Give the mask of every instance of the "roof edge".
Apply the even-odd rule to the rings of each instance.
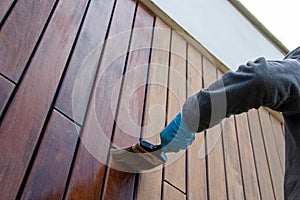
[[[287,54],[289,51],[289,49],[268,30],[252,13],[238,0],[227,0],[249,21],[259,32],[260,32],[275,46],[278,50],[284,54]]]

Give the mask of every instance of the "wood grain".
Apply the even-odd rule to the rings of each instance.
[[[89,99],[94,81],[96,73],[101,52],[103,49],[105,37],[109,23],[113,7],[114,1],[108,0],[92,0],[90,6],[78,40],[68,67],[55,107],[77,122],[82,125],[88,104]],[[113,30],[109,33],[113,34]]]
[[[216,126],[206,131],[207,156],[208,178],[208,182],[209,198],[214,199],[227,199],[226,185],[225,168],[223,152],[223,144],[221,132],[221,125],[216,125]],[[204,87],[208,88],[207,87],[213,82],[217,79],[217,68],[205,58],[203,60],[203,67]]]
[[[174,31],[172,31],[171,46],[170,65],[168,93],[168,105],[167,122],[170,123],[174,118],[181,110],[186,98],[186,41],[182,39],[180,35]],[[182,151],[178,153],[171,153],[167,156],[169,157],[168,164],[165,168],[165,179],[184,192],[186,191],[186,161],[185,153],[186,152]]]
[[[201,155],[200,151],[201,152],[205,152],[205,147],[204,132],[200,133],[197,133],[195,140],[189,149],[187,153],[188,157],[187,170],[187,198],[191,200],[199,199],[203,199],[203,200],[207,199],[207,188],[206,159],[205,154]],[[188,61],[187,78],[188,84],[187,91],[187,95],[191,96],[202,88],[202,55],[195,49],[190,45],[188,45],[188,57],[187,55]]]
[[[17,193],[41,131],[61,77],[65,65],[76,35],[86,7],[87,1],[74,2],[69,0],[61,1],[51,21],[43,39],[19,88],[8,110],[7,114],[2,123],[0,131],[1,138],[0,145],[0,151],[2,154],[0,164],[0,170],[1,184],[0,191],[2,198],[7,199],[14,198]]]
[[[12,5],[14,1],[15,0],[2,0],[0,3],[0,21],[1,23],[3,19],[6,14]]]
[[[228,198],[231,199],[244,199],[244,192],[243,188],[242,175],[240,163],[240,159],[239,155],[238,144],[236,134],[234,117],[232,115],[232,117],[225,119],[222,123],[223,144],[224,144],[225,166],[227,182],[228,194]]]
[[[284,134],[282,129],[281,124],[274,116],[270,115],[272,127],[273,129],[274,137],[276,144],[279,157],[281,165],[282,171],[285,172],[285,143]]]
[[[111,103],[118,100],[119,92],[113,98],[113,91],[120,91],[120,86],[116,86],[119,80],[121,80],[124,69],[126,56],[129,44],[130,36],[130,32],[132,25],[135,12],[136,1],[122,1],[117,1],[111,22],[109,33],[100,64],[98,73],[96,76],[96,84],[92,90],[90,102],[84,124],[83,130],[81,134],[81,140],[71,176],[69,186],[67,192],[67,199],[83,199],[87,198],[94,199],[98,199],[105,180],[105,174],[106,162],[115,119],[116,104]],[[107,9],[111,10],[111,4],[104,4],[108,7],[102,9]]]
[[[260,199],[260,196],[258,182],[255,165],[253,151],[252,146],[249,129],[247,114],[245,113],[235,116],[236,120],[236,126],[238,142],[240,154],[241,167],[242,171],[242,175],[244,185],[245,197],[247,199]]]
[[[259,186],[260,188],[261,199],[275,199],[271,181],[268,163],[266,155],[265,148],[263,141],[262,131],[261,130],[260,123],[257,110],[252,109],[248,112],[249,122],[250,131],[254,154],[254,156],[256,167],[258,179]]]
[[[155,144],[160,144],[160,139],[159,134],[163,129],[165,125],[166,113],[167,84],[168,80],[169,51],[170,43],[170,37],[171,31],[169,27],[163,22],[158,18],[156,18],[155,23],[155,29],[153,35],[153,39],[151,55],[149,74],[145,107],[144,120],[143,126],[142,137],[145,140],[151,142]],[[162,171],[163,170],[159,169],[153,172],[144,173],[140,173],[137,185],[136,199],[141,200],[161,200],[162,175]]]
[[[154,19],[153,14],[148,11],[144,6],[139,5],[136,13],[133,32],[131,42],[127,67],[124,77],[124,82],[121,94],[120,104],[117,119],[117,123],[114,134],[113,142],[115,146],[122,147],[127,147],[139,142],[141,130],[143,112],[145,93],[145,88],[147,79],[148,67],[151,46],[153,21]],[[133,199],[133,195],[135,179],[134,174],[124,172],[109,168],[105,186],[103,199]],[[129,130],[135,126],[135,129]]]
[[[0,118],[1,118],[3,111],[12,93],[15,86],[14,84],[6,79],[2,76],[0,74]]]
[[[273,188],[275,193],[275,197],[278,199],[283,199],[284,197],[283,186],[284,174],[282,170],[281,165],[277,151],[277,148],[274,137],[271,122],[269,117],[269,113],[265,110],[263,109],[259,109],[259,111],[260,121],[263,133],[264,142],[266,150],[269,166],[271,176],[273,185]]]
[[[177,200],[184,200],[186,199],[186,195],[176,189],[169,184],[165,182],[163,183],[164,185],[164,191],[162,200],[168,200],[172,199]]]
[[[21,199],[60,199],[62,198],[71,164],[80,128],[56,111],[54,110],[52,113],[51,117],[46,129],[43,139],[36,156],[24,189]]]
[[[2,62],[0,66],[0,72],[16,83],[18,82],[21,75],[26,65],[41,34],[46,22],[55,3],[55,0],[51,0],[47,1],[39,0],[34,1],[28,0],[19,0],[1,29],[0,36],[0,46],[4,47],[6,48],[0,48],[0,55]],[[7,3],[7,0],[3,1]]]

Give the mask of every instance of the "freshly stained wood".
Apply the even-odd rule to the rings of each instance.
[[[186,199],[186,195],[182,193],[175,188],[169,184],[165,182],[164,183],[163,182],[164,186],[163,198],[161,199],[166,200],[172,200],[170,199],[179,200],[184,200]]]
[[[97,76],[96,84],[90,98],[91,98],[81,137],[81,142],[78,148],[78,154],[76,158],[67,193],[67,198],[72,199],[76,198],[81,199],[87,198],[96,199],[100,198],[100,192],[105,179],[104,175],[109,147],[115,118],[116,104],[111,103],[118,100],[120,88],[117,84],[119,80],[121,80],[124,69],[127,50],[129,45],[130,36],[130,32],[132,25],[135,12],[136,2],[132,1],[117,1],[110,27],[109,33]],[[111,10],[111,4],[107,4],[107,9]],[[113,91],[117,91],[116,96],[113,96]]]
[[[284,173],[285,169],[285,141],[283,131],[281,125],[281,124],[274,116],[270,115],[272,127],[273,129],[274,137],[276,144],[279,157],[281,165],[282,170]]]
[[[153,16],[145,7],[139,5],[136,13],[134,26],[130,48],[128,63],[124,77],[124,82],[121,94],[120,104],[113,141],[114,145],[118,147],[127,147],[139,142],[141,130],[145,93],[145,89],[148,70],[148,65],[150,53],[152,36]],[[133,199],[134,184],[135,178],[134,174],[124,172],[109,168],[105,187],[103,199],[121,199]]]
[[[187,155],[188,155],[187,172],[187,195],[188,199],[193,200],[200,199],[204,200],[207,199],[207,185],[206,162],[204,132],[200,133],[197,133],[196,138],[192,145],[188,150]],[[202,86],[202,55],[198,52],[191,46],[189,44],[188,49],[188,60],[187,79],[188,83],[187,88],[188,92],[187,95],[190,96],[200,90]]]
[[[101,52],[103,49],[105,37],[109,23],[113,7],[114,1],[110,0],[92,0],[90,6],[78,40],[70,62],[55,106],[58,109],[80,124],[83,124],[84,118],[96,73]]]
[[[55,3],[55,0],[50,0],[46,1],[38,0],[34,1],[30,0],[19,0],[1,29],[0,36],[0,45],[6,48],[0,48],[0,55],[2,62],[0,66],[0,72],[15,82],[18,82],[21,75],[26,65],[39,38],[52,9]],[[6,0],[4,0],[4,2],[9,2]]]
[[[239,154],[237,141],[235,127],[234,117],[233,116],[224,120],[222,123],[223,145],[224,144],[225,166],[227,180],[228,196],[229,199],[245,199],[244,195],[242,179],[242,174],[241,170]]]
[[[223,151],[221,129],[220,125],[216,125],[216,126],[206,131],[207,158],[208,174],[208,182],[209,198],[214,199],[227,199],[226,184],[225,169]],[[215,81],[217,77],[217,70],[215,66],[206,59],[203,59],[203,67],[204,87],[208,87],[211,83]]]
[[[265,110],[261,109],[259,110],[260,122],[262,127],[264,142],[266,150],[269,166],[271,176],[276,199],[284,199],[283,188],[283,183],[284,175],[281,166],[278,153],[277,152],[277,147],[274,139],[274,135],[272,133],[272,129],[271,122],[269,117],[269,113]]]
[[[56,111],[54,110],[48,124],[42,141],[32,167],[28,178],[26,182],[25,188],[22,194],[22,199],[60,199],[62,198],[71,164],[80,128]]]
[[[243,180],[244,184],[245,198],[248,199],[259,199],[260,197],[258,182],[255,165],[254,159],[253,152],[248,124],[247,114],[245,113],[244,113],[239,115],[235,116],[236,120],[236,126],[238,142],[239,146],[242,175]]]
[[[181,38],[179,34],[173,31],[171,41],[171,51],[169,79],[168,94],[168,110],[167,121],[169,124],[180,111],[186,98],[186,42]],[[186,176],[186,170],[185,153],[186,152],[182,151],[175,154],[171,153],[168,155],[170,164],[165,167],[165,179],[177,187],[184,192],[186,191],[186,186],[185,182]]]
[[[12,5],[14,1],[15,0],[2,0],[0,3],[0,22],[2,22],[3,18],[6,14]]]
[[[83,1],[77,2],[65,0],[60,2],[57,10],[56,10],[43,39],[19,88],[8,110],[7,114],[2,123],[0,131],[1,138],[0,145],[0,151],[2,154],[0,164],[1,184],[0,191],[3,199],[9,199],[14,198],[17,193],[41,131],[51,104],[69,54],[74,41],[88,1]]]
[[[169,57],[170,35],[171,32],[169,27],[164,24],[159,18],[156,18],[155,23],[155,27],[154,31],[150,65],[148,82],[145,107],[144,119],[142,135],[142,138],[147,141],[151,142],[155,144],[160,144],[160,139],[159,134],[165,125],[166,102],[167,94],[168,71]],[[138,180],[137,187],[136,198],[139,200],[161,200],[162,171],[163,170],[159,169],[155,171],[147,173],[141,173]]]
[[[260,188],[261,195],[261,199],[270,199],[270,200],[275,198],[270,177],[269,167],[268,164],[264,145],[263,140],[262,132],[261,129],[257,110],[252,109],[248,112],[249,122],[250,131],[254,154],[254,157],[257,171],[258,181]]]
[[[15,86],[15,85],[6,79],[2,76],[0,74],[0,118],[1,118],[3,111],[10,97]]]
[[[1,22],[0,43],[1,48],[0,83],[0,153],[0,189],[1,199],[134,199],[142,200],[179,199],[283,199],[284,145],[284,136],[281,123],[264,110],[255,111],[232,117],[204,133],[197,133],[195,142],[189,149],[176,154],[168,154],[170,164],[165,169],[159,168],[151,172],[138,174],[122,172],[108,167],[109,148],[129,146],[139,141],[139,137],[156,144],[160,143],[159,134],[181,109],[186,97],[192,95],[202,87],[206,87],[223,74],[206,54],[202,55],[178,34],[151,12],[140,1],[130,0],[82,0],[78,1],[66,0],[33,1],[27,0],[0,0],[0,19],[6,18]],[[152,29],[155,17],[155,30]]]

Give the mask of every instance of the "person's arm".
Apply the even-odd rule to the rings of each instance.
[[[300,113],[300,62],[294,59],[288,59],[281,61],[267,61],[262,57],[253,62],[249,62],[245,65],[241,65],[236,72],[227,72],[219,79],[214,82],[206,89],[202,89],[197,93],[188,98],[183,106],[182,113],[180,114],[181,118],[176,117],[160,135],[162,143],[165,148],[166,152],[176,152],[182,149],[186,149],[192,142],[195,136],[194,132],[200,132],[212,127],[220,122],[225,118],[233,114],[237,114],[248,111],[250,109],[265,106],[287,114]],[[182,129],[177,125],[183,123]]]
[[[217,124],[223,119],[233,114],[237,114],[248,111],[250,109],[262,106],[268,107],[277,111],[284,112],[285,114],[300,113],[300,65],[299,61],[290,59],[281,61],[267,61],[263,58],[260,58],[253,62],[249,62],[245,65],[240,66],[236,72],[227,72],[219,79],[210,85],[207,89],[203,89],[186,100],[182,110],[183,118],[189,129],[196,132],[200,132]],[[216,105],[219,109],[215,109]]]

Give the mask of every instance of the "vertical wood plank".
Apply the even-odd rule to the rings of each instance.
[[[131,29],[135,12],[136,2],[130,1],[118,0],[115,6],[113,15],[110,26],[109,33],[99,68],[94,88],[92,92],[86,118],[81,136],[81,140],[71,176],[66,198],[69,199],[86,199],[84,198],[97,199],[100,197],[100,192],[103,185],[106,163],[115,117],[116,104],[112,103],[118,100],[118,92],[114,98],[112,91],[119,91],[120,87],[115,85],[121,80],[124,69],[127,50],[128,50]],[[106,7],[105,9],[111,9],[111,7]],[[106,4],[108,6],[112,4]]]
[[[187,198],[191,200],[199,199],[203,199],[203,200],[207,199],[207,180],[205,155],[200,155],[201,149],[205,153],[205,146],[204,133],[196,133],[196,139],[188,150],[187,177]],[[187,73],[188,80],[188,85],[187,89],[188,91],[187,95],[190,96],[199,91],[202,87],[202,55],[195,49],[190,45],[188,47],[188,68]]]
[[[224,143],[225,167],[227,180],[228,196],[229,199],[245,199],[244,195],[241,171],[240,161],[237,141],[235,127],[234,117],[233,116],[224,120],[222,123],[223,139]]]
[[[276,142],[277,149],[281,165],[282,171],[285,172],[285,140],[283,132],[281,125],[281,124],[274,116],[270,115],[271,122],[273,130],[275,142]]]
[[[14,98],[2,123],[0,131],[1,138],[0,145],[0,151],[2,154],[0,164],[0,170],[1,184],[0,191],[2,198],[7,199],[14,198],[19,188],[34,149],[40,134],[43,125],[52,102],[65,65],[72,46],[86,7],[87,1],[74,2],[69,0],[61,1],[51,21],[37,52],[34,57],[28,70]],[[16,146],[16,137],[18,139]]]
[[[1,118],[3,111],[10,97],[15,86],[15,85],[6,79],[2,76],[0,74],[0,118]]]
[[[270,199],[270,200],[275,198],[270,177],[270,174],[268,165],[267,160],[263,139],[260,123],[257,110],[253,109],[248,112],[249,122],[251,137],[253,148],[256,167],[261,196],[261,199]]]
[[[0,3],[0,21],[1,23],[3,19],[6,14],[12,5],[14,1],[15,0],[2,0]]]
[[[208,177],[208,181],[209,199],[227,199],[226,182],[225,171],[223,151],[222,140],[221,129],[220,125],[216,125],[216,126],[206,131],[207,155]],[[207,88],[212,82],[216,80],[217,76],[217,70],[215,66],[206,59],[203,59],[203,67],[204,87]]]
[[[153,27],[152,29],[154,17],[152,13],[141,4],[138,4],[130,48],[128,62],[125,75],[124,76],[124,82],[121,94],[120,104],[117,119],[117,124],[115,130],[113,141],[114,145],[120,147],[126,147],[131,146],[138,142],[140,138],[143,111],[145,94],[145,89],[147,78],[148,68],[152,37]],[[109,168],[106,179],[103,198],[108,200],[113,199],[133,199],[134,185],[135,178],[134,174],[124,172]],[[131,129],[135,126],[135,129]]]
[[[274,191],[276,199],[282,199],[284,198],[283,189],[283,181],[284,177],[280,162],[278,153],[277,152],[277,148],[272,130],[271,122],[269,117],[269,113],[265,110],[261,108],[259,111],[260,121],[262,129],[264,141],[265,146],[267,155],[270,172]]]
[[[239,145],[240,155],[242,170],[244,186],[245,196],[246,199],[260,199],[260,196],[258,182],[255,165],[252,146],[251,141],[248,122],[247,115],[248,114],[245,113],[235,116],[236,120],[236,124],[238,143]]]
[[[0,45],[6,48],[0,48],[0,55],[1,59],[0,72],[15,82],[18,82],[21,75],[29,59],[48,18],[53,7],[55,3],[55,0],[44,1],[40,0],[33,1],[29,0],[22,0],[18,1],[7,20],[1,29],[0,36]]]
[[[186,42],[181,38],[179,34],[173,31],[171,41],[171,50],[169,82],[168,92],[169,90],[167,121],[169,123],[173,120],[176,115],[180,112],[184,102],[186,98]],[[165,179],[184,192],[186,191],[186,173],[185,152],[182,151],[176,154],[172,153],[168,154],[169,164],[165,168]]]
[[[186,199],[186,195],[182,193],[167,183],[165,182],[163,183],[164,185],[163,199],[162,197],[163,200],[168,200],[172,199],[177,200],[184,200]]]
[[[158,18],[156,18],[153,39],[150,65],[146,99],[145,107],[144,120],[144,125],[142,135],[143,139],[156,144],[160,144],[160,139],[159,135],[160,131],[164,128],[165,122],[166,106],[167,90],[168,74],[169,58],[170,36],[171,32],[169,27],[163,22]],[[139,179],[137,185],[136,199],[140,200],[161,200],[162,174],[162,169],[157,170],[152,172],[142,173],[139,175]]]
[[[84,119],[95,76],[101,52],[103,49],[104,42],[114,3],[112,0],[92,0],[89,9],[79,37],[67,70],[55,107],[68,116],[80,124],[83,124]]]
[[[48,124],[42,141],[33,165],[26,183],[25,188],[22,194],[22,199],[60,199],[62,198],[71,164],[80,128],[56,111],[54,110]]]

